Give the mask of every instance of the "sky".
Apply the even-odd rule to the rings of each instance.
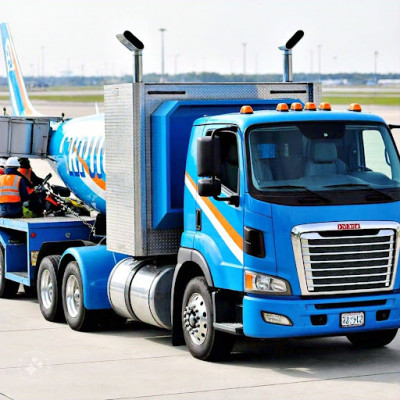
[[[322,73],[351,72],[374,72],[376,60],[378,73],[400,73],[400,0],[185,0],[0,0],[0,19],[9,24],[24,75],[60,75],[68,71],[76,75],[113,75],[130,74],[132,70],[131,54],[116,40],[115,35],[129,29],[145,44],[143,56],[144,73],[161,72],[161,28],[165,28],[165,71],[170,74],[194,71],[205,71],[229,74],[244,72],[243,53],[246,48],[246,72],[250,74],[257,73],[282,73],[282,56],[277,47],[284,44],[294,32],[301,28],[306,34],[293,51],[293,72],[319,72],[319,53]],[[0,75],[5,76],[4,60],[1,56]]]

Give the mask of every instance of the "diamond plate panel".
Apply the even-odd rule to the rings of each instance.
[[[130,254],[136,254],[136,245],[141,245],[141,236],[137,234],[138,221],[136,216],[141,215],[140,200],[137,205],[135,199],[139,196],[135,183],[134,174],[138,169],[138,156],[135,151],[141,145],[136,143],[140,129],[140,111],[140,98],[135,97],[132,84],[105,86],[105,145],[107,180],[106,198],[107,202],[107,245],[109,250]]]
[[[144,256],[174,254],[178,252],[181,233],[181,229],[165,230],[152,230],[152,220],[151,127],[151,115],[163,101],[170,100],[264,99],[295,98],[304,102],[311,101],[318,103],[321,99],[321,84],[299,83],[291,83],[185,84],[150,84],[136,83],[134,84],[112,85],[105,87],[105,127],[106,137],[105,141],[107,181],[107,248],[111,250],[135,256]]]

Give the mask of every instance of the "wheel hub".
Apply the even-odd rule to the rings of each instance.
[[[68,312],[70,316],[74,318],[78,315],[80,306],[80,289],[78,281],[74,275],[70,275],[67,280],[66,287],[66,303]]]
[[[53,284],[50,273],[46,268],[41,275],[40,286],[40,293],[42,304],[44,308],[49,309],[51,306],[53,302],[53,297],[54,293],[53,290]]]
[[[204,299],[199,293],[194,293],[189,299],[186,307],[183,313],[184,327],[190,334],[191,339],[195,344],[200,345],[205,341],[208,332],[207,319],[207,311]]]

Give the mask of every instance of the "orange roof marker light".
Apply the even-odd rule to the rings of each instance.
[[[247,105],[245,105],[241,107],[240,113],[243,114],[253,114],[254,112],[251,106]]]
[[[349,105],[348,111],[359,112],[363,111],[362,110],[362,106],[361,108],[360,104],[356,103],[353,103]]]
[[[317,109],[317,107],[315,103],[313,102],[307,102],[305,105],[305,110],[312,111],[316,111]]]
[[[331,107],[330,103],[326,102],[321,102],[319,108],[321,110],[327,111],[331,111]]]
[[[290,109],[293,111],[302,111],[303,109],[303,108],[302,104],[298,102],[294,102],[293,104],[292,102]]]
[[[284,112],[288,112],[289,110],[289,108],[287,104],[285,103],[279,103],[276,108],[276,111]]]

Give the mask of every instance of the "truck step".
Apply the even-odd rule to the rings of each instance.
[[[243,324],[241,323],[220,323],[214,322],[213,325],[215,329],[221,331],[237,335],[242,335],[243,333]]]
[[[12,272],[12,274],[22,278],[28,278],[28,272]]]

